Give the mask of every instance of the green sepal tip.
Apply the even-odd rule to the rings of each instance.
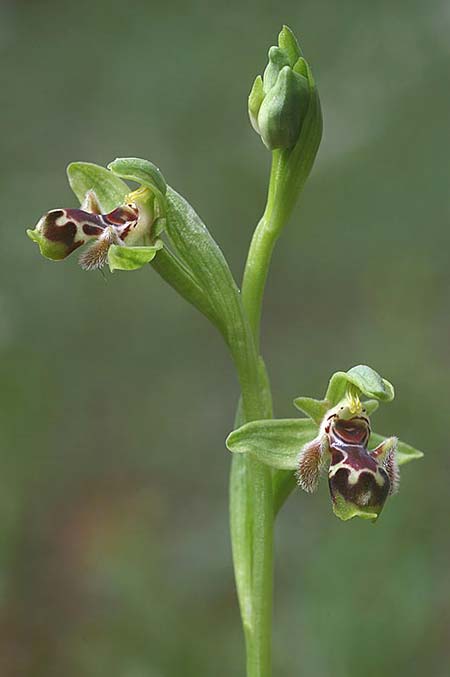
[[[254,82],[248,98],[248,107],[249,117],[252,125],[255,130],[259,135],[260,132],[258,122],[258,114],[262,103],[264,98],[263,81],[261,75],[258,75]]]
[[[293,67],[297,61],[302,55],[301,49],[297,40],[294,34],[288,26],[284,25],[278,36],[278,42],[279,46],[287,55],[289,60],[289,64]]]

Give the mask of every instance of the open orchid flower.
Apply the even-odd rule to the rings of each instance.
[[[297,397],[293,404],[309,418],[271,419],[250,422],[233,431],[227,439],[227,447],[234,453],[248,453],[273,468],[273,490],[283,495],[283,487],[292,488],[294,478],[302,489],[310,493],[316,490],[321,474],[327,472],[333,510],[336,516],[343,520],[358,517],[375,521],[380,514],[388,497],[396,492],[399,486],[399,465],[423,457],[422,452],[393,437],[387,437],[371,432],[370,416],[378,408],[379,402],[391,402],[395,396],[393,386],[367,365],[359,365],[346,372],[336,372],[331,378],[324,399],[318,400],[307,397]]]
[[[84,270],[96,270],[108,263],[111,270],[117,269],[128,270],[138,268],[151,261],[163,244],[158,237],[161,231],[163,195],[153,184],[149,183],[130,193],[127,184],[121,181],[118,190],[114,193],[119,180],[113,173],[99,167],[95,171],[102,181],[99,185],[103,187],[108,180],[109,198],[113,192],[116,196],[116,205],[105,212],[95,191],[90,187],[84,192],[80,208],[66,208],[54,209],[46,213],[38,222],[35,229],[26,231],[30,238],[38,244],[42,255],[52,260],[63,260],[72,253],[86,245],[80,254],[79,263]],[[79,176],[82,172],[84,189],[90,185],[86,181],[86,167],[89,178],[92,174],[94,166],[87,163],[74,163],[74,171],[68,175],[73,188],[79,188]],[[152,165],[152,177],[156,174]]]
[[[358,396],[349,391],[344,400],[326,413],[320,426],[319,433],[315,439],[305,445],[300,454],[297,475],[299,484],[306,492],[313,492],[317,487],[321,470],[328,465],[328,474],[329,486],[335,514],[345,520],[355,516],[376,519],[379,515],[388,496],[396,492],[399,485],[399,470],[396,456],[397,450],[397,438],[393,437],[384,440],[370,452],[368,447],[371,430],[369,417]]]

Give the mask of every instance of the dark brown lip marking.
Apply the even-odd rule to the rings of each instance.
[[[74,241],[77,231],[77,225],[72,221],[68,220],[61,225],[56,225],[56,221],[60,218],[65,215],[64,210],[55,210],[48,213],[45,219],[42,230],[44,237],[53,242],[58,242],[65,245],[69,254],[83,244],[83,239],[75,243]]]
[[[115,209],[103,217],[105,221],[113,225],[124,225],[131,221],[137,221],[138,217],[138,211],[131,207],[127,206],[123,206]]]
[[[335,447],[330,447],[331,455],[332,455],[332,459],[331,464],[335,465],[343,461],[345,457],[343,451]]]
[[[356,483],[352,485],[349,483],[350,469],[342,466],[329,480],[329,485],[330,491],[333,501],[336,501],[337,492],[347,501],[361,507],[373,507],[380,508],[384,504],[389,492],[389,480],[385,471],[381,468],[379,469],[384,481],[381,486],[376,482],[375,475],[369,470],[361,472],[359,477]]]
[[[62,211],[68,219],[74,220],[76,222],[88,222],[98,226],[98,227],[103,228],[104,226],[102,215],[95,214],[79,209],[75,209],[69,208]]]
[[[330,433],[336,440],[348,445],[362,445],[366,446],[368,442],[370,434],[370,426],[368,420],[364,417],[356,416],[350,419],[342,419],[336,418],[331,422],[330,429]]]
[[[86,235],[101,235],[104,229],[99,226],[86,223],[84,223],[82,227],[83,231]]]

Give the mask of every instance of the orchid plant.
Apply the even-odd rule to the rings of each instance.
[[[271,47],[265,73],[255,79],[248,101],[250,121],[271,154],[272,162],[266,206],[252,237],[240,290],[233,278],[224,255],[210,233],[189,202],[168,185],[157,167],[146,159],[118,158],[105,168],[81,161],[68,165],[68,179],[81,207],[51,209],[28,234],[46,258],[59,261],[80,249],[79,263],[84,270],[134,270],[149,264],[162,278],[211,322],[223,336],[236,368],[241,391],[234,427],[226,442],[232,456],[230,483],[231,537],[236,584],[247,652],[247,677],[270,677],[274,524],[278,511],[297,486],[310,493],[316,489],[321,473],[327,471],[333,511],[343,521],[356,516],[376,521],[388,497],[399,489],[399,466],[422,456],[421,452],[395,438],[372,433],[370,418],[381,402],[390,402],[394,396],[393,386],[368,366],[355,366],[346,372],[338,371],[331,378],[323,400],[299,396],[293,403],[307,417],[288,419],[273,419],[271,391],[266,367],[260,352],[260,322],[263,296],[273,248],[289,219],[313,165],[322,136],[322,116],[317,88],[310,69],[290,28],[283,26],[276,46]],[[133,191],[127,181],[138,185]]]

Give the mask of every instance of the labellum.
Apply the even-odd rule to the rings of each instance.
[[[109,247],[113,244],[123,246],[135,240],[139,223],[139,211],[136,205],[132,204],[123,205],[106,214],[99,213],[98,204],[93,195],[88,195],[82,207],[87,207],[90,211],[83,209],[59,209],[51,210],[41,218],[33,231],[28,231],[29,236],[38,243],[43,255],[53,260],[61,260],[65,258],[78,248],[90,241],[90,246],[81,255],[79,260],[82,268],[89,270],[101,268],[107,261]]]
[[[356,516],[368,519],[376,520],[381,512],[387,497],[397,491],[399,483],[399,474],[396,456],[397,439],[393,437],[385,440],[373,450],[368,449],[370,434],[370,420],[358,398],[348,394],[345,400],[327,413],[322,422],[318,437],[304,447],[300,455],[297,475],[299,484],[305,490],[311,492],[316,489],[322,469],[328,464],[328,481],[335,514],[344,521]]]

